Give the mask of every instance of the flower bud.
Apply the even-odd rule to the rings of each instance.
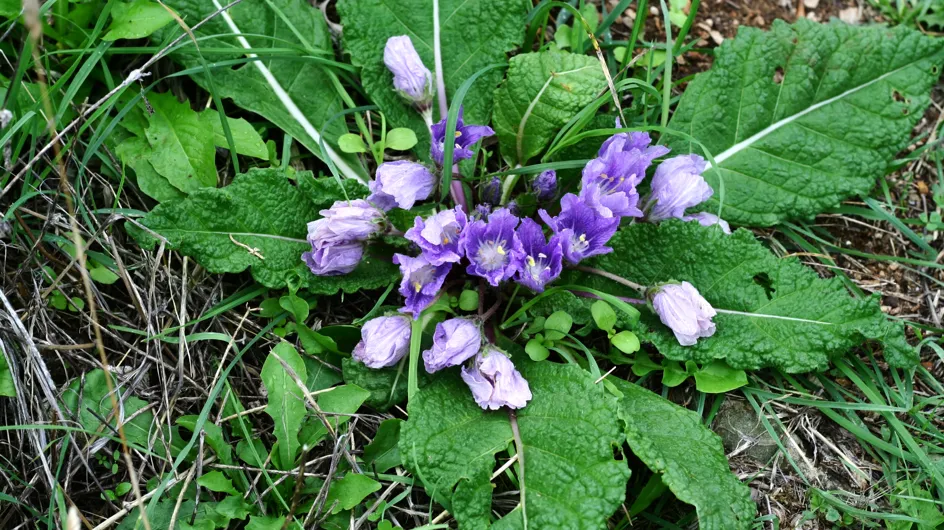
[[[371,235],[380,231],[383,218],[383,213],[365,200],[360,199],[349,201],[336,201],[331,208],[319,211],[324,218],[308,223],[308,240],[314,245],[334,244],[334,243],[365,240]]]
[[[389,38],[384,48],[384,63],[393,74],[393,85],[400,95],[420,108],[429,106],[433,95],[433,77],[431,73],[425,66],[415,49],[409,36],[402,35]]]
[[[312,251],[303,254],[302,259],[314,275],[326,276],[346,274],[352,272],[359,264],[364,251],[364,244],[360,242],[347,242],[322,245],[317,247],[313,245]]]
[[[652,299],[652,305],[663,324],[670,328],[681,345],[686,346],[694,345],[698,339],[712,336],[715,332],[716,326],[711,320],[717,313],[690,283],[684,281],[680,283],[667,284],[657,288]]]
[[[367,200],[386,211],[396,206],[403,209],[411,209],[416,202],[426,199],[435,187],[436,179],[426,167],[418,163],[403,160],[381,164],[377,169],[375,179],[369,183],[370,195]]]
[[[536,193],[538,201],[548,201],[553,199],[557,192],[557,187],[556,170],[546,170],[537,176],[532,183],[532,190]]]
[[[353,358],[371,368],[381,368],[393,366],[399,362],[409,350],[411,334],[411,323],[407,316],[395,315],[375,318],[363,325],[361,333],[362,339],[356,346],[352,354]]]
[[[498,176],[494,177],[482,187],[480,195],[481,201],[493,205],[497,205],[501,202],[502,188],[502,181]]]
[[[433,347],[423,353],[423,359],[427,372],[432,373],[447,367],[460,365],[480,351],[482,344],[481,330],[478,324],[467,318],[453,318],[437,324],[433,338]]]
[[[667,160],[659,165],[653,178],[651,185],[652,192],[647,207],[651,207],[647,216],[649,221],[656,222],[669,218],[683,218],[686,209],[698,205],[712,196],[713,191],[701,174],[705,170],[706,164],[705,160],[697,155],[682,155]]]
[[[496,410],[504,406],[514,409],[522,408],[533,398],[528,383],[516,369],[510,359],[502,352],[492,347],[475,357],[472,367],[463,367],[461,374],[462,378],[470,388],[477,404],[484,409]]]

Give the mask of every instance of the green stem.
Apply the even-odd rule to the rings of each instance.
[[[524,448],[519,429],[515,410],[509,408],[509,418],[513,433],[516,450],[518,457],[520,501],[522,517],[523,529],[527,530],[528,526],[526,511],[526,496],[525,473],[525,459]]]
[[[411,337],[409,359],[408,384],[408,398],[411,402],[418,390],[418,368],[424,321],[422,318],[412,320],[411,331]]]

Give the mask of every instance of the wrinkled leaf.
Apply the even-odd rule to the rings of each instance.
[[[696,507],[700,528],[704,530],[735,530],[751,528],[756,508],[750,497],[750,490],[737,479],[730,470],[720,438],[703,425],[700,416],[636,385],[615,378],[611,380],[623,394],[619,408],[619,416],[625,423],[627,441],[631,450],[654,472],[660,474],[663,481],[679,499]]]
[[[428,129],[420,115],[392,89],[392,75],[383,64],[383,51],[388,37],[408,35],[427,68],[435,75],[432,3],[427,0],[403,0],[391,3],[385,0],[342,0],[337,6],[344,29],[344,47],[351,55],[353,64],[361,68],[361,81],[371,100],[379,106],[391,125],[410,129],[418,135],[417,153],[424,158],[428,156],[430,141]],[[528,6],[525,2],[498,0],[441,0],[439,4],[443,74],[446,93],[450,103],[455,92],[467,79],[486,66],[506,62],[506,53],[522,43]],[[493,89],[502,79],[502,69],[495,69],[479,77],[463,101],[466,123],[486,124],[491,110]],[[433,121],[440,120],[438,103],[433,102]]]
[[[712,70],[698,75],[683,95],[669,127],[695,137],[715,158],[718,168],[705,174],[716,193],[705,209],[715,212],[722,197],[720,184],[723,179],[723,218],[737,224],[768,226],[786,219],[809,218],[851,196],[868,193],[896,153],[909,144],[912,130],[929,103],[929,89],[938,80],[944,55],[944,43],[906,27],[852,26],[836,21],[821,25],[802,18],[791,26],[777,19],[769,32],[743,26],[735,39],[726,40],[718,50]],[[674,153],[702,152],[697,144],[677,135],[665,135]]]
[[[228,125],[233,139],[235,149],[238,154],[267,160],[269,156],[267,147],[259,134],[246,119],[227,118]],[[213,140],[216,147],[229,149],[229,144],[225,135],[218,112],[213,110],[207,110],[200,113],[200,119],[213,131]]]
[[[553,51],[517,55],[511,60],[507,78],[495,93],[494,123],[503,156],[506,160],[522,164],[543,151],[563,126],[607,88],[607,82],[599,62],[595,57]]]
[[[518,361],[518,366],[530,385],[534,400],[516,413],[524,450],[527,485],[527,515],[529,528],[599,529],[623,501],[629,472],[625,461],[614,459],[614,447],[622,443],[622,428],[617,419],[616,399],[604,393],[601,385],[594,385],[590,375],[576,366]],[[507,410],[484,411],[476,405],[467,386],[451,371],[436,378],[409,403],[408,420],[401,428],[400,451],[405,464],[416,477],[422,477],[427,493],[449,499],[451,512],[462,527],[479,528],[487,526],[491,510],[492,488],[489,477],[496,466],[496,456],[514,443]],[[516,528],[521,526],[520,506],[494,524],[494,528]]]
[[[312,293],[323,294],[381,287],[399,279],[399,269],[386,257],[376,257],[368,251],[360,266],[350,274],[338,276],[314,276],[301,261],[301,254],[312,249],[306,240],[306,223],[320,217],[319,210],[323,204],[341,200],[343,196],[315,196],[322,191],[341,188],[319,185],[293,186],[280,169],[252,169],[247,173],[238,175],[229,186],[217,189],[201,189],[184,199],[160,204],[141,220],[142,224],[165,238],[169,247],[194,258],[209,271],[215,273],[238,273],[250,268],[254,278],[267,287],[276,288],[285,287],[289,281],[300,282]],[[147,233],[133,230],[133,235],[146,247],[151,248],[157,241]],[[298,179],[313,181],[310,172],[299,172]]]
[[[716,332],[711,338],[699,339],[695,346],[681,346],[672,334],[648,308],[644,308],[637,335],[643,340],[650,341],[668,358],[682,361],[693,360],[703,365],[722,358],[734,369],[754,369],[773,366],[792,373],[825,369],[833,359],[867,340],[883,342],[885,359],[894,366],[913,366],[917,361],[916,351],[905,343],[903,325],[888,320],[881,310],[877,294],[867,298],[852,298],[838,278],[823,279],[795,258],[778,258],[757,241],[751,232],[742,229],[729,236],[716,227],[704,227],[695,222],[671,220],[658,224],[638,223],[617,233],[610,242],[615,252],[592,260],[592,266],[645,285],[653,285],[671,280],[691,282],[714,308],[738,313],[720,313],[714,317]],[[574,282],[614,293],[625,291],[623,287],[597,276],[582,274]]]

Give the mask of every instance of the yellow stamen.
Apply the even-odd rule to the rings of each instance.
[[[455,138],[458,138],[462,136],[462,132],[460,131],[455,131]]]
[[[450,243],[450,239],[446,236],[442,236],[443,244],[448,244]]]
[[[419,282],[413,282],[413,285],[417,293],[421,291],[422,289],[422,284]]]
[[[533,266],[532,267],[536,265],[534,258],[532,256],[528,256],[527,259],[529,266]]]
[[[505,255],[506,253],[506,252],[501,245],[498,245],[496,248],[496,252],[500,255]]]
[[[582,234],[579,236],[579,240],[582,242],[586,241],[586,235],[584,234]]]

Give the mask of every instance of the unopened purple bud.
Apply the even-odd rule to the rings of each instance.
[[[462,256],[459,247],[461,236],[467,226],[467,218],[461,207],[454,208],[456,209],[439,212],[425,219],[419,216],[415,218],[414,227],[406,231],[405,237],[419,246],[427,260],[433,265],[437,266],[446,263],[454,263],[460,261]]]
[[[679,343],[684,346],[696,345],[697,339],[712,336],[715,332],[716,327],[711,319],[716,315],[716,311],[709,304],[690,283],[684,281],[680,283],[667,284],[657,288],[652,299],[652,305],[663,324],[671,329]]]
[[[536,193],[538,201],[548,201],[553,199],[557,193],[557,185],[556,170],[546,170],[537,176],[532,183],[532,190]]]
[[[487,221],[477,220],[469,224],[459,247],[471,263],[467,268],[468,273],[485,278],[493,286],[498,286],[500,282],[511,278],[518,268],[518,259],[520,248],[520,242],[515,232],[519,219],[506,209],[500,208],[490,214]]]
[[[313,274],[321,276],[328,276],[346,274],[352,272],[359,264],[364,251],[364,243],[356,242],[333,243],[315,247],[310,251],[302,254],[302,260],[309,268]]]
[[[409,36],[394,36],[387,40],[384,51],[384,63],[393,74],[393,82],[394,86],[401,96],[415,104],[419,107],[428,106],[432,98],[433,92],[433,76],[423,63],[415,49]]]
[[[681,155],[662,162],[657,168],[651,184],[652,190],[647,208],[651,208],[647,214],[648,221],[655,222],[670,218],[683,218],[686,209],[698,205],[712,196],[713,190],[701,175],[707,165],[703,158],[697,155]]]
[[[352,353],[353,358],[371,368],[377,369],[392,366],[398,363],[409,350],[411,331],[411,324],[408,317],[396,315],[374,318],[363,325],[361,333],[362,339],[356,346]]]
[[[524,218],[517,231],[521,244],[520,266],[515,277],[515,280],[537,292],[543,292],[545,284],[559,277],[562,270],[562,255],[561,235],[553,234],[548,242],[541,228],[536,222],[529,218]]]
[[[562,209],[560,214],[553,218],[544,210],[539,210],[539,215],[555,233],[560,235],[564,259],[574,265],[585,258],[608,253],[613,251],[606,244],[618,228],[621,218],[614,216],[605,217],[605,212],[590,201],[592,196],[577,196],[568,193],[561,200]]]
[[[312,222],[308,224],[308,239],[314,246],[350,241],[362,241],[381,230],[383,218],[383,213],[367,201],[359,199],[350,201],[336,201],[331,208],[319,211],[323,218]]]
[[[696,221],[703,226],[711,226],[718,225],[725,234],[731,234],[731,228],[727,222],[715,215],[707,212],[700,212],[695,214],[682,217],[682,220],[687,221]]]
[[[403,275],[399,291],[406,299],[405,307],[400,310],[404,312],[412,313],[414,319],[419,318],[421,312],[429,306],[435,299],[447,275],[451,269],[452,263],[447,263],[437,266],[430,263],[425,256],[421,255],[415,258],[400,254],[394,254],[393,263],[398,264]]]
[[[422,354],[427,372],[433,373],[447,367],[459,365],[472,357],[480,351],[482,344],[481,327],[471,319],[463,318],[453,318],[437,324],[433,338],[433,347]]]
[[[521,409],[533,398],[528,383],[516,369],[510,359],[501,351],[491,347],[476,356],[471,367],[463,367],[461,371],[461,377],[470,388],[477,404],[484,409],[496,410],[504,406],[514,409]]]
[[[454,142],[453,163],[473,157],[473,153],[470,147],[481,139],[495,134],[492,128],[482,125],[465,125],[463,119],[463,108],[460,107],[457,119],[455,136],[448,141]],[[447,120],[445,116],[441,121],[431,126],[432,138],[430,152],[431,157],[441,166],[443,162]]]
[[[377,169],[375,179],[368,184],[372,194],[368,197],[369,201],[386,211],[396,206],[403,209],[411,209],[416,202],[428,198],[435,186],[436,180],[432,173],[423,165],[413,162],[403,160],[381,164]]]
[[[482,201],[494,205],[500,204],[502,192],[502,181],[498,176],[492,178],[489,182],[482,187],[482,191],[480,197]]]

